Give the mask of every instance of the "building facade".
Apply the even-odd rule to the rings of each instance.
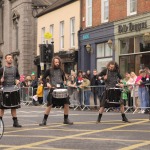
[[[150,67],[149,63],[147,61],[150,49],[149,48],[149,33],[150,35],[149,27],[149,23],[150,1],[144,0],[129,0],[123,1],[117,0],[113,1],[109,0],[82,0],[81,3],[81,28],[79,36],[79,49],[80,47],[79,56],[79,69],[86,71],[87,70],[91,70],[96,69],[100,71],[106,66],[108,61],[114,60],[120,64],[120,68],[122,75],[126,72],[134,71],[134,72],[138,73],[138,70],[144,66]],[[88,50],[90,46],[90,53]]]
[[[46,9],[38,15],[37,43],[37,55],[40,55],[40,49],[39,45],[54,42],[54,55],[59,55],[63,62],[63,66],[66,73],[70,73],[72,69],[73,70],[76,71],[77,69],[77,62],[78,42],[78,32],[80,28],[80,0],[72,0],[74,1],[67,0],[63,0],[65,1],[58,0],[58,1]],[[49,32],[52,34],[52,38],[48,40],[44,38],[45,33],[46,33]],[[48,68],[50,64],[46,64],[47,69]],[[76,10],[74,11],[71,10]]]
[[[114,48],[116,52],[116,61],[119,62],[120,66],[120,71],[123,76],[125,72],[129,72],[133,71],[134,72],[138,75],[139,73],[139,69],[141,69],[145,67],[149,67],[150,69],[150,64],[148,60],[148,58],[150,54],[150,21],[149,23],[150,17],[149,19],[150,13],[150,9],[149,4],[150,6],[150,1],[144,0],[128,0],[125,2],[123,2],[119,4],[119,0],[115,7],[115,13],[110,13],[113,14],[112,20],[114,23],[114,32],[115,40],[113,41],[114,45]],[[111,7],[110,5],[110,9],[111,11]],[[122,10],[121,12],[118,10]]]
[[[150,69],[150,64],[149,60],[150,54],[150,13],[144,13],[146,14],[138,15],[122,20],[114,23],[115,31],[115,42],[117,54],[117,56],[120,66],[120,70],[122,74],[125,74],[125,72],[130,72],[132,71],[138,74],[140,69],[142,69],[145,67],[149,67]]]
[[[47,1],[43,0],[0,0],[0,57],[3,63],[4,61],[4,56],[9,53],[13,54],[14,60],[14,65],[18,67],[20,74],[29,75],[30,75],[32,71],[36,71],[36,68],[33,62],[35,58],[36,54],[37,38],[37,20],[35,17],[38,13],[46,7],[54,2],[54,0],[49,1],[49,4]]]

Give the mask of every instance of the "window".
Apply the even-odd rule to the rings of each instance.
[[[97,44],[97,70],[100,71],[105,67],[106,67],[107,63],[112,60],[112,56],[113,54],[112,49],[110,49],[107,43],[100,43],[102,44]]]
[[[61,22],[60,23],[60,49],[64,49],[64,21],[63,21]]]
[[[149,43],[145,43],[143,37],[143,35],[139,35],[141,36],[130,37],[122,39],[120,39],[120,55],[119,57],[120,71],[123,76],[126,73],[124,72],[129,72],[134,71],[138,76],[139,69],[141,69],[145,67],[149,67],[150,69],[150,63],[149,59],[150,55],[150,41]]]
[[[70,40],[71,49],[73,47],[75,47],[75,18],[74,17],[70,19],[70,32],[71,36],[70,34],[71,38],[71,42]]]
[[[92,0],[86,0],[86,27],[92,26]]]
[[[51,37],[50,42],[53,42],[54,40],[53,36],[54,38],[54,25],[52,25],[54,24],[50,25],[50,32],[52,35],[52,39]]]
[[[97,71],[100,72],[105,68],[106,68],[106,67],[108,63],[108,62],[112,61],[112,58],[103,58],[101,59],[97,59]]]
[[[127,0],[127,14],[128,16],[132,15],[137,14],[137,0]]]
[[[148,43],[144,43],[143,38],[143,36],[139,36],[135,37],[131,37],[122,39],[120,39],[120,52],[121,56],[123,54],[127,54],[134,53],[143,52],[150,51],[150,42]]]
[[[101,44],[97,44],[97,57],[111,57],[112,55],[112,49],[110,48],[109,47],[107,43],[103,43]]]
[[[109,16],[109,0],[101,0],[101,8],[102,6],[101,11],[101,15],[102,13],[101,18],[102,23],[107,22],[108,22]]]
[[[44,26],[41,30],[41,43],[44,44],[45,44],[45,40],[44,36],[45,32],[45,28]]]
[[[134,53],[134,38],[132,37],[130,38],[128,38],[120,40],[120,54],[123,54]]]

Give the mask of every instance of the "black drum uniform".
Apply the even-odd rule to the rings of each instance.
[[[109,107],[110,105],[113,106],[113,102],[116,101],[114,102],[122,104],[124,102],[120,99],[121,97],[121,89],[115,86],[118,84],[118,83],[121,78],[122,80],[122,78],[119,72],[115,70],[104,69],[98,76],[101,76],[103,79],[103,76],[107,75],[107,80],[105,80],[106,89],[102,95],[101,101],[100,103],[100,107]],[[115,106],[115,103],[114,104]]]
[[[5,66],[6,67],[0,68],[0,77],[3,77],[4,79],[4,83],[3,81],[0,93],[0,109],[13,109],[11,108],[15,109],[20,108],[20,97],[19,88],[15,85],[15,81],[16,79],[19,80],[20,76],[18,72],[18,69],[17,68],[13,66],[9,67]]]
[[[53,88],[51,88],[47,98],[47,106],[53,105],[54,106],[63,106],[65,104],[70,104],[69,100],[69,96],[66,94],[66,90],[64,89],[64,85],[63,84],[65,75],[63,71],[59,68],[55,68],[53,69],[51,68],[47,70],[46,71],[43,77],[44,84],[45,82],[46,84],[45,80],[46,82],[46,77],[50,76],[50,83]],[[56,90],[56,89],[60,89],[61,90]]]
[[[63,82],[64,84],[64,79],[65,75],[62,69],[58,68],[51,68],[47,70],[46,71],[43,77],[43,82],[46,83],[46,77],[48,77],[49,75],[50,80],[50,84],[52,88],[51,88],[49,93],[47,97],[47,106],[46,111],[49,107],[50,106],[64,106],[64,124],[68,124],[72,125],[74,123],[72,122],[68,119],[68,114],[65,114],[65,110],[67,106],[68,108],[70,103],[69,101],[69,98],[67,89],[64,89]],[[42,123],[38,124],[41,126],[46,125],[47,119],[49,114],[45,113],[44,116]]]
[[[121,80],[122,78],[118,70],[114,69],[115,70],[104,69],[103,71],[99,73],[99,76],[103,79],[105,75],[107,75],[107,79],[105,81],[106,88],[103,94],[102,93],[102,97],[100,103],[100,107],[107,107],[120,106],[118,105],[122,106],[124,105],[124,101],[121,98],[121,89],[116,87],[116,85],[120,82],[120,78]],[[122,114],[121,113],[122,119],[122,121],[127,122],[129,122],[124,113],[125,112],[121,112]],[[99,113],[97,120],[97,124],[98,123],[101,121],[102,113]],[[116,96],[117,94],[117,98]]]

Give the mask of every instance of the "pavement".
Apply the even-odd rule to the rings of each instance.
[[[132,122],[130,123],[125,123],[121,121],[121,116],[119,112],[104,112],[101,123],[96,124],[96,120],[98,115],[98,111],[85,110],[85,111],[71,109],[69,116],[70,120],[74,122],[74,125],[67,125],[63,124],[63,109],[53,108],[47,122],[47,126],[39,126],[39,124],[42,120],[45,107],[41,106],[23,106],[19,109],[17,111],[19,123],[24,126],[21,128],[16,128],[12,127],[12,119],[11,115],[10,110],[5,110],[4,119],[3,117],[5,129],[3,137],[0,140],[0,150],[33,150],[31,149],[40,150],[150,150],[150,122],[148,114],[142,114],[136,113],[134,114],[131,112],[126,113],[127,118]]]

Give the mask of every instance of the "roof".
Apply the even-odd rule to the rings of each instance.
[[[74,2],[78,0],[57,0],[57,1],[53,3],[53,4],[49,6],[44,10],[37,15],[37,17],[39,17],[48,13],[62,7],[69,4]]]
[[[53,4],[53,3],[57,1],[58,0],[32,0],[33,5],[36,6],[48,6]]]

